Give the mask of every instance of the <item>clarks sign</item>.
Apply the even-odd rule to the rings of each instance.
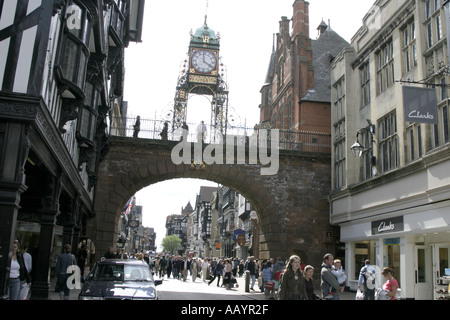
[[[372,235],[387,233],[402,231],[404,226],[403,223],[403,216],[399,217],[397,217],[389,219],[374,221],[372,223],[371,227],[372,231]]]
[[[436,90],[433,88],[421,88],[409,86],[403,86],[403,94],[404,116],[404,120],[407,122],[412,122],[425,123],[438,124],[437,102],[436,95]]]

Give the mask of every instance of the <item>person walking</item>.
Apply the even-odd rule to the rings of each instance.
[[[10,267],[9,273],[8,286],[8,294],[9,300],[20,300],[21,281],[26,283],[28,287],[31,285],[31,278],[25,266],[22,254],[18,251],[19,249],[19,245],[18,241],[14,241],[13,246],[13,250]]]
[[[272,299],[274,295],[275,283],[273,280],[272,265],[270,261],[269,261],[262,265],[263,269],[262,271],[263,283],[264,291],[266,299]],[[271,287],[269,286],[274,285]]]
[[[68,267],[72,265],[77,265],[76,257],[71,253],[71,244],[65,244],[63,253],[58,256],[55,271],[57,278],[57,287],[61,300],[69,300],[70,293],[70,289],[67,285],[67,280],[71,274],[67,272]]]
[[[206,138],[206,134],[207,130],[206,125],[205,126],[203,119],[200,124],[197,127],[197,142],[204,142],[205,138]]]
[[[204,258],[202,265],[202,279],[205,283],[208,278],[208,272],[210,265],[207,258]]]
[[[140,116],[137,116],[135,124],[133,126],[134,131],[133,133],[133,137],[136,138],[137,138],[140,131]]]
[[[399,285],[396,279],[394,279],[394,273],[392,269],[388,267],[385,267],[381,273],[386,279],[387,281],[383,284],[382,289],[386,291],[386,296],[390,297],[390,300],[395,300],[395,299]]]
[[[181,261],[181,256],[176,256],[178,257],[174,257],[172,264],[172,274],[174,279],[180,279],[180,271],[181,265],[180,267]]]
[[[193,259],[190,265],[191,265],[192,274],[192,282],[196,282],[195,281],[198,275],[198,270],[200,269],[199,264],[199,263],[196,258],[193,258]]]
[[[284,273],[281,278],[280,283],[279,291],[278,295],[280,300],[306,300],[307,298],[304,276],[301,270],[300,265],[301,261],[299,256],[293,254],[289,259],[286,269]]]
[[[160,269],[160,258],[161,257],[157,256],[153,263],[155,274],[159,275]]]
[[[224,268],[223,284],[224,284],[226,288],[226,290],[230,290],[231,289],[232,269],[233,268],[230,259],[226,259],[225,261]]]
[[[254,260],[254,256],[251,256],[247,262],[246,260],[245,270],[248,270],[250,274],[251,283],[250,286],[250,290],[253,290],[254,292],[254,287],[256,280],[256,264]]]
[[[305,285],[307,297],[307,300],[321,300],[319,296],[315,294],[315,290],[313,281],[314,269],[311,265],[307,265],[304,272],[305,276]]]
[[[160,135],[162,140],[168,140],[168,123],[167,120],[164,124],[164,125],[163,129],[159,135]]]
[[[78,266],[80,269],[80,276],[83,277],[86,264],[87,254],[86,246],[83,244],[78,252],[77,257]]]
[[[219,286],[220,278],[223,272],[223,268],[224,268],[222,259],[219,259],[216,266],[213,270],[212,275],[212,277],[208,283],[209,286],[217,277],[217,286]]]
[[[339,292],[343,292],[344,288],[340,286],[336,276],[331,272],[334,261],[334,256],[330,253],[328,253],[324,256],[321,271],[321,284],[322,298],[325,299],[335,300],[339,300]]]
[[[32,263],[32,258],[31,254],[27,252],[28,248],[28,246],[26,245],[22,247],[22,254],[24,265],[31,279]],[[20,296],[20,300],[27,300],[28,295],[30,287],[30,286],[25,279],[21,281]]]
[[[180,269],[184,283],[187,279],[188,271],[190,270],[191,262],[189,258],[185,256],[181,261],[180,265],[179,263]]]
[[[182,127],[181,125],[182,131],[182,135],[181,133],[180,141],[187,141],[187,139],[189,132],[189,127],[186,122],[183,122]]]
[[[375,300],[375,289],[376,271],[374,267],[370,265],[370,260],[368,259],[366,260],[365,261],[365,265],[361,268],[360,273],[358,280],[358,289],[363,292],[364,296],[364,300]]]
[[[160,266],[159,273],[159,277],[162,278],[163,278],[165,273],[166,273],[167,261],[165,258],[165,256],[163,255],[160,260],[159,265]]]
[[[238,267],[238,271],[239,277],[242,277],[244,273],[244,261],[242,260],[241,259]]]
[[[169,256],[167,260],[167,276],[169,280],[171,273],[172,275],[173,263],[173,257],[171,257]]]

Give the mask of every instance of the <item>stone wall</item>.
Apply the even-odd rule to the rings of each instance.
[[[259,259],[281,256],[286,259],[293,253],[301,255],[303,263],[320,266],[323,255],[328,252],[334,252],[333,241],[326,243],[324,234],[333,230],[329,223],[329,211],[328,200],[331,172],[329,154],[307,153],[280,150],[279,160],[280,164],[278,174],[265,176],[260,174],[260,165],[240,164],[211,164],[200,170],[193,170],[189,164],[175,165],[170,158],[171,151],[177,143],[171,141],[110,137],[110,150],[106,158],[101,162],[100,166],[95,204],[96,218],[87,222],[90,238],[96,243],[97,258],[103,256],[110,246],[114,246],[117,238],[117,224],[121,210],[128,199],[142,188],[161,181],[178,178],[198,178],[216,182],[227,186],[240,193],[251,202],[253,208],[257,211],[259,224],[261,229]]]

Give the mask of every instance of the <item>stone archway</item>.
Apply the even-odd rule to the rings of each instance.
[[[308,253],[312,263],[320,263],[325,251],[329,250],[323,236],[324,232],[332,230],[329,221],[328,197],[330,186],[330,156],[326,154],[289,151],[280,151],[279,158],[280,167],[277,174],[264,176],[260,174],[260,165],[240,164],[211,164],[200,170],[193,170],[189,164],[175,165],[171,160],[171,151],[178,142],[144,139],[138,139],[110,136],[110,152],[100,164],[95,203],[95,219],[88,221],[89,236],[95,241],[97,258],[101,257],[117,240],[117,226],[120,216],[120,212],[127,200],[139,190],[157,182],[179,178],[195,178],[207,180],[228,186],[240,193],[249,200],[257,212],[261,228],[260,243],[260,258],[285,257],[294,249],[300,249]]]

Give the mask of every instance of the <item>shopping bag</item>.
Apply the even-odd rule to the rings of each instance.
[[[364,300],[364,293],[360,290],[358,288],[355,298],[355,300]]]
[[[275,287],[275,282],[273,281],[266,281],[264,287],[265,288],[271,290],[273,290]]]

